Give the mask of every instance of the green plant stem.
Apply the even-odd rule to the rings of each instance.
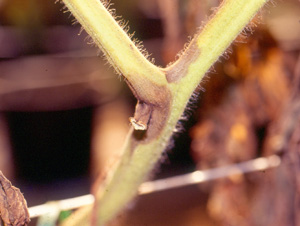
[[[187,102],[190,98],[192,93],[198,86],[204,76],[213,64],[222,54],[255,15],[258,10],[266,3],[266,0],[225,0],[208,23],[204,27],[199,34],[197,34],[188,47],[181,58],[167,69],[166,67],[166,71],[180,71],[181,65],[185,65],[186,76],[181,77],[179,81],[171,83],[170,84],[174,99],[172,108],[172,115],[174,118],[172,122],[177,120],[181,116]],[[187,56],[195,55],[195,47],[199,50],[196,56],[186,60]]]
[[[147,60],[143,54],[139,50],[126,33],[113,18],[113,17],[105,7],[99,0],[89,0],[85,1],[79,0],[65,0],[64,3],[70,11],[91,37],[95,43],[107,57],[109,61],[114,67],[118,73],[122,75],[131,83],[135,82],[135,88],[139,93],[139,88],[150,82],[159,85],[166,85],[166,80],[164,74],[160,69]],[[150,88],[147,90],[143,89],[143,93],[146,95],[153,95],[146,92],[151,92]]]
[[[163,91],[169,92],[167,103],[157,104],[152,112],[146,134],[150,134],[156,127],[155,136],[139,140],[135,136],[135,132],[131,130],[123,150],[124,155],[114,170],[110,173],[101,189],[96,193],[96,219],[97,225],[102,225],[111,219],[136,195],[139,185],[146,180],[168,144],[173,131],[185,108],[193,92],[209,69],[236,37],[266,1],[262,0],[225,0],[212,18],[203,29],[192,41],[182,56],[174,64],[167,68],[161,69],[147,61],[129,39],[101,4],[96,0],[63,0],[72,13],[93,38],[95,42],[109,57],[112,63],[129,81],[133,89],[138,89],[153,95],[153,91],[157,92],[156,87],[163,87]],[[87,207],[81,214],[77,214],[76,218],[71,218],[63,225],[74,226],[89,225],[91,214],[91,207]],[[147,95],[140,97],[139,90],[136,95],[138,99],[145,101],[151,105],[153,100],[159,93],[148,99]],[[162,114],[157,113],[165,108],[169,108]],[[163,123],[158,119],[163,116]]]

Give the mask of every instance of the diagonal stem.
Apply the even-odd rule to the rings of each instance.
[[[91,37],[95,43],[103,52],[106,56],[108,60],[114,67],[119,74],[124,76],[131,84],[135,84],[135,92],[139,92],[139,87],[145,86],[142,84],[151,82],[157,85],[166,85],[166,80],[164,74],[160,69],[149,61],[147,59],[136,46],[124,30],[119,25],[117,21],[113,17],[100,0],[63,0],[64,3],[70,11]]]

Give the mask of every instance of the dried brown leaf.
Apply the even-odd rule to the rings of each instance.
[[[26,201],[23,196],[19,189],[13,186],[12,185],[10,181],[5,177],[1,171],[0,172],[0,216],[5,226],[25,226],[29,224],[30,219]]]

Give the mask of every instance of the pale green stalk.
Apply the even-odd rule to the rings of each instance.
[[[163,85],[166,84],[165,76],[161,70],[146,59],[145,57],[138,49],[125,32],[114,19],[105,7],[100,0],[68,0],[63,1],[72,14],[83,27],[91,37],[95,43],[103,52],[107,57],[107,58],[117,71],[119,73],[125,76],[128,81],[135,80],[136,88],[144,87],[143,83],[154,82],[159,85]],[[148,91],[144,90],[146,96]]]
[[[154,131],[157,136],[151,135],[150,139],[138,140],[130,133],[124,148],[124,154],[115,172],[108,176],[106,182],[96,195],[97,201],[97,225],[102,225],[112,218],[136,195],[139,185],[146,180],[168,144],[174,129],[186,106],[191,95],[211,66],[226,49],[266,1],[262,0],[225,0],[213,17],[204,28],[201,33],[197,34],[185,52],[179,60],[169,67],[164,69],[158,68],[145,59],[122,30],[117,25],[98,0],[63,0],[75,17],[110,58],[114,65],[130,82],[131,88],[141,90],[150,94],[155,87],[163,87],[163,91],[170,94],[167,101],[169,105],[163,102],[160,109],[166,108],[164,124]],[[75,218],[71,218],[63,225],[70,226],[77,226],[89,225],[91,207],[87,207],[83,214],[78,214]],[[156,109],[154,108],[147,133],[151,134],[152,129],[159,120]],[[151,105],[152,97],[148,100],[146,96],[140,97],[137,91],[136,95],[138,100],[146,101]]]

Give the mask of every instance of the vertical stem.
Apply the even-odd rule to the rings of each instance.
[[[107,179],[101,190],[97,194],[97,224],[102,225],[114,217],[136,194],[139,186],[149,175],[165,149],[176,125],[183,113],[189,99],[201,80],[209,69],[256,13],[267,0],[225,0],[201,33],[197,34],[179,60],[169,67],[162,70],[146,61],[143,57],[124,35],[126,35],[118,26],[97,0],[63,0],[71,11],[96,42],[107,54],[111,59],[112,63],[123,73],[126,78],[132,81],[130,84],[133,89],[139,89],[140,94],[148,98],[148,92],[153,94],[153,100],[162,98],[159,104],[153,105],[149,126],[146,132],[146,138],[152,130],[151,139],[136,139],[134,131],[129,137],[124,147],[124,154],[120,162]],[[89,224],[90,214],[90,206],[78,217],[78,221],[67,220],[64,225],[69,226],[77,225],[81,226]],[[159,128],[153,131],[153,127]]]

